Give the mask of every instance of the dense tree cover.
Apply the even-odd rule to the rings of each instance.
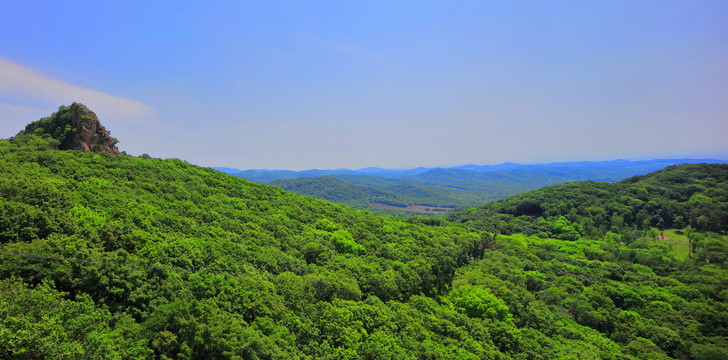
[[[572,240],[582,236],[599,238],[610,232],[620,236],[626,243],[640,236],[637,230],[677,228],[681,229],[689,226],[700,231],[725,232],[728,228],[728,164],[688,164],[672,166],[650,174],[629,178],[616,183],[578,182],[551,186],[478,207],[450,216],[450,220],[465,223],[484,230],[509,234],[522,233]]]
[[[618,351],[642,359],[728,359],[728,264],[726,260],[727,238],[718,236],[715,240],[722,245],[720,261],[678,259],[668,246],[654,241],[642,240],[629,246],[621,246],[613,240],[557,240],[517,234],[509,236],[499,235],[489,242],[483,258],[459,269],[448,298],[457,296],[459,287],[468,288],[466,294],[476,293],[481,298],[457,302],[467,304],[465,314],[472,317],[502,318],[500,301],[506,304],[514,326],[502,341],[515,341],[520,351],[539,350],[525,358],[546,359],[567,358],[576,351],[582,359],[615,358]],[[484,313],[478,307],[490,303]]]
[[[0,235],[2,259],[3,314],[9,315],[2,324],[0,346],[7,357],[48,357],[71,358],[103,352],[111,358],[146,356],[177,358],[209,356],[217,358],[314,358],[379,357],[379,353],[402,354],[415,358],[430,352],[433,359],[450,354],[499,353],[491,342],[465,349],[460,341],[427,328],[425,314],[410,302],[415,299],[441,311],[447,310],[435,300],[448,293],[455,270],[468,261],[472,246],[482,234],[461,227],[429,226],[417,220],[407,222],[377,216],[246,181],[174,159],[162,160],[54,150],[57,141],[32,135],[22,135],[0,143]],[[57,319],[49,319],[24,308],[34,302],[58,309]],[[75,315],[90,318],[98,329],[92,332],[89,323],[67,324]],[[55,325],[48,334],[33,330],[47,327],[49,321]],[[119,335],[132,343],[112,346]],[[82,337],[76,328],[88,330]]]
[[[621,246],[613,239],[564,241],[519,235],[503,236],[433,218],[402,219],[380,216],[247,181],[173,159],[164,160],[56,150],[58,140],[32,135],[21,135],[0,144],[0,358],[41,358],[74,359],[83,357],[121,359],[153,358],[306,359],[657,359],[676,358],[713,359],[728,358],[728,281],[725,238],[717,236],[692,259],[681,260],[667,247],[643,241]],[[563,223],[566,232],[574,223]]]

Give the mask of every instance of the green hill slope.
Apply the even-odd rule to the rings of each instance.
[[[301,194],[313,196],[313,197],[339,203],[363,205],[370,199],[385,201],[394,201],[396,197],[383,191],[373,187],[362,185],[352,184],[331,176],[322,176],[312,178],[304,177],[288,180],[277,180],[267,183],[267,185],[278,187],[284,190],[291,191]]]
[[[59,142],[47,136],[23,135],[0,142],[0,358],[110,359],[181,358],[250,359],[612,359],[674,358],[719,359],[728,356],[728,276],[724,238],[709,243],[695,259],[681,260],[668,248],[653,244],[639,248],[622,247],[612,239],[566,241],[517,235],[497,235],[435,219],[405,219],[380,216],[251,182],[174,159],[165,160],[57,150]]]
[[[522,194],[453,215],[449,220],[467,223],[478,228],[505,233],[537,234],[543,237],[554,236],[569,237],[582,236],[601,237],[611,230],[616,233],[623,233],[633,240],[633,230],[676,228],[681,229],[687,226],[703,231],[724,232],[728,229],[728,164],[689,164],[673,166],[647,175],[632,177],[616,183],[578,182],[556,185]],[[561,217],[566,221],[579,225],[578,231],[560,234],[551,224]]]
[[[163,160],[52,150],[45,139],[28,135],[0,142],[0,241],[2,245],[2,278],[21,277],[31,288],[52,280],[55,290],[68,294],[68,300],[84,293],[88,309],[103,308],[111,312],[103,317],[110,325],[118,315],[135,326],[133,341],[141,341],[156,354],[174,357],[186,351],[218,357],[259,351],[259,357],[276,355],[280,358],[315,357],[349,351],[349,345],[368,342],[357,327],[352,340],[336,319],[349,313],[355,305],[376,313],[388,301],[408,302],[411,296],[435,296],[447,293],[456,268],[468,261],[471,246],[482,235],[458,227],[432,227],[389,219],[247,181],[173,159]],[[10,279],[8,291],[29,292]],[[442,346],[443,351],[461,351],[457,343]],[[372,333],[391,321],[369,325]],[[44,287],[59,302],[57,293]],[[384,333],[391,339],[392,329]]]

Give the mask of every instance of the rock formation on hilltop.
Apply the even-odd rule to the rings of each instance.
[[[83,105],[74,102],[69,109],[71,114],[71,123],[77,130],[74,140],[75,149],[87,152],[91,151],[96,152],[106,152],[117,156],[119,152],[116,146],[116,141],[110,135],[103,125],[102,126],[95,113]]]
[[[104,152],[113,155],[118,155],[119,151],[116,146],[117,140],[111,137],[108,131],[102,126],[95,113],[82,104],[74,103],[69,107],[61,106],[57,112],[46,118],[41,119],[26,126],[26,129],[20,134],[33,134],[40,135],[47,134],[60,142],[59,150],[78,150],[86,152]]]

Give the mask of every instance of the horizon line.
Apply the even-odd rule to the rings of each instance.
[[[434,166],[430,167],[424,166],[419,166],[404,168],[384,168],[375,166],[371,166],[353,169],[349,168],[314,168],[298,170],[284,169],[276,169],[256,168],[242,169],[226,166],[201,166],[206,168],[219,169],[239,170],[242,172],[248,171],[263,172],[286,171],[295,172],[318,171],[340,171],[365,172],[369,171],[374,172],[378,170],[383,171],[404,171],[420,169],[432,170],[433,169],[452,169],[461,167],[472,166],[480,167],[508,165],[527,166],[579,163],[595,163],[625,161],[630,162],[659,161],[702,160],[714,161],[728,163],[728,158],[700,157],[679,156],[671,157],[663,157],[631,159],[620,158],[609,160],[586,160],[564,161],[541,162],[527,163],[519,163],[507,161],[502,163],[477,165],[472,163],[449,166]]]

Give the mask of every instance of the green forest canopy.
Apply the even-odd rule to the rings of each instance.
[[[618,186],[643,187],[649,198],[639,190],[630,198],[659,206],[639,207],[647,216],[624,217],[614,225],[608,202],[591,204],[588,210],[567,202],[564,216],[539,201],[541,216],[528,203],[521,214],[482,207],[453,218],[457,223],[434,219],[380,216],[254,183],[180,161],[57,150],[58,142],[49,136],[21,135],[0,144],[0,358],[100,358],[119,359],[162,358],[297,359],[728,359],[728,254],[724,223],[692,221],[694,206],[678,206],[669,226],[691,225],[702,238],[692,258],[680,258],[670,246],[647,236],[661,207],[648,186],[678,193],[691,183],[700,188],[687,196],[688,205],[700,193],[721,210],[725,205],[725,167],[703,166],[676,167],[686,180],[669,185],[649,176],[625,181]],[[490,232],[480,216],[489,211],[508,226],[512,221],[551,230],[506,235],[500,222]],[[627,244],[619,236],[628,228],[635,239]],[[586,216],[602,205],[605,217]],[[600,190],[601,184],[582,185]]]

